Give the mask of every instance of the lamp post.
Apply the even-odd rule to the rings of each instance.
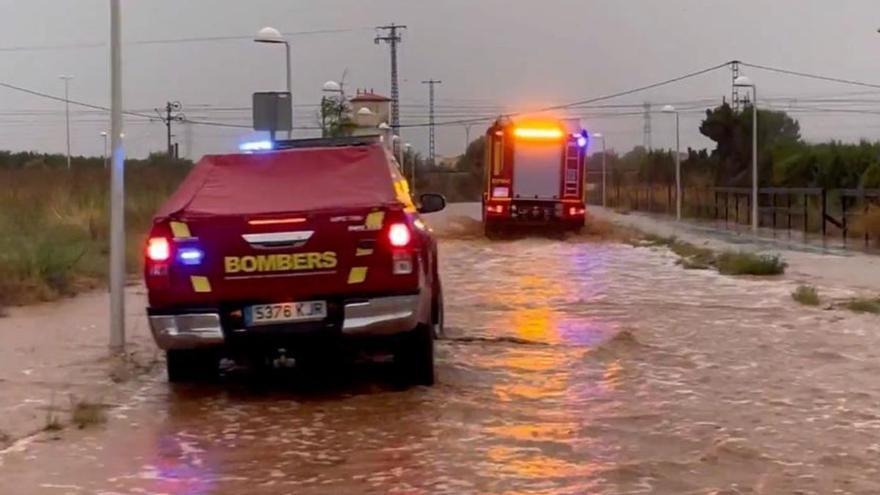
[[[602,143],[602,204],[603,208],[607,207],[607,161],[606,144],[606,140],[605,136],[601,133],[594,133],[592,138],[601,139]]]
[[[291,106],[293,101],[292,92],[291,54],[289,43],[277,29],[270,27],[265,27],[258,32],[254,40],[256,43],[278,44],[282,44],[285,46],[286,54],[286,75],[287,91],[290,95]],[[292,130],[288,130],[288,139],[292,139]]]
[[[65,91],[65,104],[66,126],[66,147],[67,167],[69,171],[71,168],[71,149],[70,126],[70,120],[69,85],[70,81],[75,77],[68,75],[60,75],[59,78],[64,81]]]
[[[108,167],[108,154],[107,150],[108,142],[108,138],[109,134],[105,130],[99,134],[103,137],[103,145],[104,143],[103,152],[104,169],[106,170]]]
[[[111,150],[112,158],[111,178],[110,267],[110,349],[115,352],[123,352],[125,345],[125,270],[126,266],[125,249],[125,224],[124,151],[122,70],[121,17],[121,0],[110,0],[110,57],[111,89]]]
[[[411,189],[413,194],[415,194],[415,190],[416,168],[416,162],[414,159],[413,162],[410,166],[411,168]],[[405,143],[404,148],[405,148],[404,157],[409,153],[412,146],[410,143]]]
[[[758,180],[758,119],[757,96],[757,87],[747,76],[738,76],[734,82],[735,87],[744,87],[753,89],[753,100],[752,105],[753,115],[752,132],[753,130],[752,143],[752,192],[751,225],[753,233],[757,233],[759,226],[758,201],[759,197]]]
[[[673,105],[667,105],[662,108],[663,113],[674,114],[675,118],[676,132],[675,170],[676,194],[676,220],[681,222],[682,214],[682,188],[681,173],[680,150],[680,114]]]

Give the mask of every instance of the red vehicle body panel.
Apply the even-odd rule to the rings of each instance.
[[[282,213],[297,211],[310,211],[346,207],[367,207],[395,203],[399,200],[389,168],[387,151],[379,145],[336,148],[322,148],[287,150],[268,153],[205,156],[176,191],[156,214],[159,219],[180,215],[188,217],[206,217]]]
[[[378,145],[304,149],[204,157],[157,214],[151,236],[171,239],[172,254],[166,263],[146,262],[145,273],[150,307],[156,308],[184,308],[316,300],[417,293],[434,283],[436,246],[414,208],[405,181],[385,147]],[[304,235],[304,241],[287,245],[255,244],[243,236],[280,233]],[[412,233],[412,242],[404,249],[392,247],[387,230],[395,223],[405,223]],[[412,257],[413,269],[411,274],[393,274],[394,255],[403,253]],[[200,264],[182,264],[176,255],[187,249],[198,249],[205,254]]]

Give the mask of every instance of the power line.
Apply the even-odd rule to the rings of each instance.
[[[556,105],[529,111],[509,113],[505,115],[512,117],[525,114],[539,113],[573,108],[587,105],[598,102],[630,95],[646,91],[692,78],[709,73],[730,65],[730,61],[725,63],[663,81],[619,92],[583,100],[560,105]],[[437,126],[446,125],[458,125],[482,122],[492,119],[480,118],[478,119],[469,119],[436,123]],[[413,124],[405,127],[425,127],[431,124]]]
[[[222,36],[200,37],[166,39],[142,40],[125,43],[125,45],[142,45],[175,44],[210,42],[224,41],[247,40],[253,39],[253,35],[238,35],[234,36]],[[87,42],[83,43],[79,43],[60,45],[44,45],[24,46],[4,47],[0,48],[0,52],[50,51],[55,50],[100,48],[108,47],[107,43],[99,42]],[[281,35],[290,37],[312,35],[344,33],[371,30],[371,27],[358,27],[354,28],[346,28],[291,32],[285,32]]]
[[[867,83],[858,81],[807,73],[771,67],[741,62],[740,64],[744,66],[767,71],[789,75],[825,81],[871,88],[880,89],[880,84]]]

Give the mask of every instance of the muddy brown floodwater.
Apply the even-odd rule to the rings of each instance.
[[[800,307],[790,300],[793,281],[741,279],[681,269],[666,251],[581,239],[528,239],[500,242],[452,236],[441,243],[449,336],[439,343],[439,384],[432,388],[394,389],[386,364],[359,365],[343,382],[328,386],[302,385],[296,377],[262,385],[235,379],[208,387],[170,387],[159,371],[113,411],[104,427],[62,433],[60,441],[42,437],[0,456],[0,493],[335,494],[387,493],[408,494],[874,494],[880,493],[880,336],[877,317]]]

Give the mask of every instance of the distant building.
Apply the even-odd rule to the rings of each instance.
[[[454,170],[460,157],[456,156],[452,157],[442,157],[438,156],[436,159],[436,167],[446,170]]]
[[[382,95],[377,94],[372,90],[364,90],[358,89],[356,95],[350,99],[350,104],[355,116],[355,121],[358,128],[374,130],[382,123],[387,123],[390,121],[391,99]]]

